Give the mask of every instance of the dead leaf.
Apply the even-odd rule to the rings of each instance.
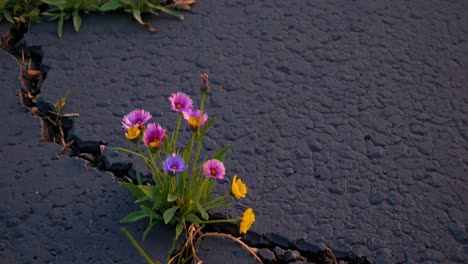
[[[41,71],[38,70],[28,69],[28,75],[32,78],[39,78],[41,74]]]
[[[177,5],[191,5],[196,3],[196,0],[174,0],[174,3]]]
[[[196,3],[196,0],[174,0],[174,2],[175,8],[180,9],[186,10],[190,10],[190,5],[192,5]]]

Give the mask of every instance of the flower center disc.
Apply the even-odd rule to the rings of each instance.
[[[172,167],[170,167],[174,170],[177,170],[177,166],[176,165],[172,165]]]
[[[176,106],[177,109],[181,109],[182,107],[183,106],[179,103],[177,103]]]
[[[159,139],[155,138],[150,144],[150,147],[157,148],[160,146],[160,142]]]
[[[196,117],[190,117],[189,122],[189,123],[192,127],[196,127],[195,128],[199,126],[200,123],[198,118]]]
[[[214,175],[212,176],[216,175],[216,170],[215,169],[211,169],[210,171],[211,175]]]

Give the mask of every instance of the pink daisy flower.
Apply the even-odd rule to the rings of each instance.
[[[223,163],[220,161],[216,159],[212,159],[207,161],[203,164],[203,170],[205,174],[205,177],[208,178],[224,179],[225,172],[225,168]]]
[[[134,126],[139,127],[137,128],[142,129],[144,128],[144,124],[149,121],[152,117],[152,115],[148,112],[144,110],[138,109],[136,109],[131,112],[123,117],[121,124],[124,129],[127,130],[131,127]]]
[[[171,95],[169,98],[171,105],[172,110],[176,112],[180,112],[187,111],[192,109],[193,103],[192,99],[186,94],[182,92],[178,92]]]
[[[203,127],[208,119],[208,115],[205,113],[203,113],[201,120],[199,119],[200,115],[200,110],[188,110],[190,111],[186,111],[182,112],[184,118],[193,129],[197,129],[199,127]]]
[[[160,147],[163,143],[164,138],[166,134],[166,131],[159,125],[154,124],[156,123],[149,123],[147,127],[144,132],[143,138],[145,145],[156,150],[160,148]]]

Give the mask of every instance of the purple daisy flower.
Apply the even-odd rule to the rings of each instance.
[[[173,111],[178,112],[188,111],[188,110],[192,109],[193,103],[192,99],[186,94],[182,92],[178,92],[171,95],[169,98],[171,105]]]
[[[191,110],[187,111],[184,111],[183,113],[184,119],[188,121],[188,123],[192,128],[196,129],[205,125],[205,124],[208,119],[208,115],[205,113],[203,113],[201,120],[199,119],[200,115],[200,110]]]
[[[167,158],[166,159],[164,162],[164,169],[172,174],[175,174],[183,171],[186,169],[186,165],[184,159],[181,157],[173,153],[172,155]]]
[[[146,145],[151,148],[157,150],[162,145],[164,138],[166,135],[166,131],[159,125],[154,124],[156,123],[152,123],[148,124],[146,129],[145,129],[143,138],[145,145]]]
[[[152,115],[148,112],[144,110],[138,109],[137,109],[124,116],[121,123],[123,128],[127,130],[131,127],[133,126],[137,126],[138,128],[142,129],[144,128],[144,124],[149,121],[152,117]]]
[[[223,163],[220,161],[216,159],[212,159],[207,161],[203,164],[203,170],[205,173],[205,177],[208,178],[224,179],[225,172],[225,168]]]

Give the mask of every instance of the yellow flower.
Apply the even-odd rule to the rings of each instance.
[[[239,199],[241,198],[245,198],[247,193],[247,188],[245,184],[243,183],[241,179],[238,179],[237,181],[237,175],[235,175],[233,179],[232,184],[231,191],[234,196]]]
[[[134,142],[138,141],[141,131],[137,126],[133,126],[129,128],[128,128],[125,134],[126,138],[133,142]]]
[[[243,214],[241,219],[239,232],[242,234],[242,233],[246,233],[250,228],[251,226],[255,221],[255,215],[252,208],[248,208]]]

